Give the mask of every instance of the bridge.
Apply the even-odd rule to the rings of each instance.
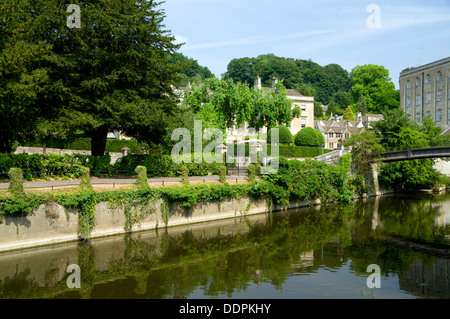
[[[381,157],[381,162],[394,162],[408,160],[422,159],[431,158],[450,157],[450,146],[441,146],[437,147],[425,148],[404,150],[385,152]]]

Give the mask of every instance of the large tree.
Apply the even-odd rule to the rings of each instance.
[[[287,97],[287,93],[282,81],[277,82],[274,88],[269,90],[265,89],[256,90],[242,83],[235,83],[230,79],[224,80],[220,80],[216,78],[205,79],[203,84],[186,93],[184,103],[192,109],[197,119],[205,119],[209,124],[216,125],[217,128],[223,129],[242,124],[247,123],[256,130],[265,127],[270,128],[280,124],[289,126],[293,115],[291,107],[292,103]],[[209,116],[205,115],[209,112],[213,112],[216,114]]]
[[[48,54],[51,47],[44,42],[34,41],[32,23],[28,9],[31,4],[28,0],[7,0],[0,3],[0,153],[8,153],[12,151],[12,145],[14,141],[22,141],[34,133],[37,123],[36,119],[45,115],[46,110],[35,103],[38,96],[44,93],[44,87],[48,80],[47,72],[42,65],[43,58]]]
[[[38,38],[47,40],[53,46],[50,58],[46,59],[48,71],[52,83],[47,89],[47,93],[39,100],[39,104],[53,107],[54,120],[45,122],[41,130],[61,134],[81,130],[92,137],[92,155],[104,155],[107,133],[111,130],[120,130],[128,135],[149,143],[160,143],[177,114],[177,103],[171,85],[176,84],[175,80],[180,69],[178,63],[168,63],[170,57],[180,46],[174,44],[174,37],[167,31],[163,30],[164,11],[158,8],[159,3],[151,0],[146,1],[120,0],[72,1],[80,6],[81,28],[69,28],[66,23],[68,7],[57,0],[39,0],[34,10],[35,32]]]
[[[377,65],[367,64],[369,65],[359,65],[352,69],[350,75],[353,84],[350,91],[354,101],[356,104],[363,96],[367,104],[368,110],[371,113],[375,113],[379,114],[387,110],[399,107],[399,94],[389,75],[389,71],[385,67]]]

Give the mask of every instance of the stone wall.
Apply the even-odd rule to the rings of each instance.
[[[34,212],[24,217],[16,217],[4,216],[3,221],[0,225],[0,251],[5,251],[79,240],[78,231],[78,212],[74,210],[67,210],[63,207],[55,203],[42,205]],[[241,198],[224,201],[220,203],[216,202],[201,202],[189,209],[182,208],[175,204],[170,206],[167,227],[186,225],[210,221],[239,217],[268,212],[267,200],[251,201],[247,198]],[[126,233],[125,228],[126,219],[123,207],[111,207],[108,202],[99,202],[96,208],[94,228],[91,233],[91,238],[95,238]],[[161,208],[162,200],[155,203],[154,210],[150,211],[143,219],[133,225],[132,231],[142,231],[165,227],[167,218]],[[311,204],[320,204],[320,200],[312,202],[301,202],[291,204],[289,208],[305,207]],[[273,206],[272,211],[279,211],[283,207]]]

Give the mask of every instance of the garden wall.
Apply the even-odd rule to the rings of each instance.
[[[0,251],[14,250],[79,240],[78,231],[78,212],[74,209],[67,209],[56,203],[43,204],[32,213],[24,217],[17,217],[5,216],[0,226]],[[142,231],[165,227],[167,222],[168,227],[185,225],[197,223],[264,213],[269,211],[267,200],[251,201],[247,198],[226,200],[222,202],[200,202],[191,208],[181,208],[173,203],[169,208],[169,213],[167,217],[161,207],[162,201],[155,202],[155,209],[133,225],[132,231]],[[99,202],[96,207],[94,227],[90,237],[95,238],[113,235],[124,234],[126,219],[123,207],[114,208],[107,202]],[[310,202],[305,202],[292,203],[288,208],[304,207],[313,204],[320,204],[320,201]],[[282,206],[273,206],[272,211],[280,211]]]

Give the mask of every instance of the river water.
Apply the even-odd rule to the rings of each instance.
[[[90,298],[94,299],[115,298],[151,299],[210,298],[296,299],[301,298],[358,298],[450,298],[450,195],[408,195],[404,194],[363,200],[347,204],[325,205],[193,225],[97,239],[86,242],[63,244],[12,252],[0,253],[0,298]],[[373,264],[379,272],[368,269]]]

